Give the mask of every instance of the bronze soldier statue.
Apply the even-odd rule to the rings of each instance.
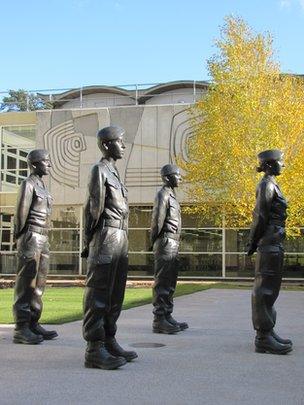
[[[98,146],[104,156],[92,169],[88,186],[88,198],[85,208],[85,248],[83,252],[83,257],[88,257],[88,266],[84,300],[83,336],[87,343],[87,347],[85,355],[85,368],[115,369],[136,358],[136,352],[123,350],[117,342],[115,336],[117,328],[116,323],[120,314],[124,297],[128,267],[128,219],[129,211],[127,197],[127,190],[121,180],[115,164],[116,160],[123,157],[125,148],[123,137],[125,132],[121,127],[111,126],[100,130],[97,135]]]
[[[172,334],[188,328],[187,322],[178,322],[172,317],[173,307],[173,297],[175,290],[178,276],[177,259],[181,229],[181,217],[180,206],[176,198],[174,189],[179,186],[181,179],[179,168],[172,164],[167,164],[161,168],[161,175],[164,185],[158,192],[155,199],[152,217],[151,232],[151,241],[153,248],[155,261],[154,262],[153,311],[154,316],[153,325],[153,332],[158,333]]]
[[[21,183],[16,209],[14,234],[17,242],[18,258],[17,276],[15,286],[15,298],[13,307],[13,311],[16,325],[13,339],[14,343],[33,344],[41,343],[44,339],[49,340],[58,336],[56,331],[47,331],[38,323],[41,316],[42,308],[42,297],[45,287],[46,279],[49,266],[49,253],[48,232],[50,224],[50,218],[52,203],[52,198],[45,186],[42,179],[43,175],[48,175],[51,166],[48,151],[41,149],[30,151],[27,159],[31,172],[30,176]]]
[[[255,270],[255,278],[252,295],[252,317],[254,329],[256,330],[255,347],[256,352],[262,353],[285,354],[292,350],[292,342],[288,339],[283,339],[275,333],[274,328],[276,321],[276,312],[274,308],[274,304],[279,294],[281,284],[283,268],[284,251],[282,243],[285,237],[285,227],[287,204],[285,199],[275,179],[276,176],[280,175],[283,165],[283,153],[279,150],[267,150],[259,153],[258,157],[260,165],[256,171],[265,173],[258,185],[256,192],[256,204],[253,215],[253,222],[251,227],[248,254],[250,256],[257,250]]]

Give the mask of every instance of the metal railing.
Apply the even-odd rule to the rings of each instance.
[[[160,83],[126,84],[122,85],[82,86],[73,88],[39,89],[23,90],[25,94],[25,100],[5,102],[6,108],[0,108],[0,112],[5,112],[10,109],[9,106],[16,107],[16,111],[22,106],[22,111],[30,111],[31,96],[34,96],[41,101],[41,109],[52,109],[58,105],[62,105],[69,102],[75,102],[74,108],[85,108],[115,106],[135,105],[144,104],[148,100],[163,95],[172,98],[172,103],[175,97],[179,97],[188,96],[187,103],[195,103],[201,96],[203,87],[208,85],[208,81],[197,81],[188,81]],[[3,102],[3,98],[10,95],[8,90],[0,90],[0,107]],[[148,92],[158,86],[168,86],[165,91],[153,91],[153,93]],[[101,99],[97,94],[102,92],[103,88],[105,93],[109,93],[109,95]],[[85,96],[90,94],[96,94],[95,98],[91,97],[86,101]],[[171,85],[172,88],[176,87],[174,91],[169,89]],[[166,95],[166,91],[170,91],[170,93]]]

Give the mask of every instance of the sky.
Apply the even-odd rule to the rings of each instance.
[[[148,84],[179,80],[210,80],[206,61],[217,52],[213,42],[220,36],[220,28],[224,23],[225,16],[232,15],[241,17],[257,32],[270,32],[273,36],[277,59],[281,64],[281,71],[286,72],[304,74],[303,58],[304,52],[304,0],[111,0],[0,0],[0,92],[21,88],[29,90],[54,89],[64,89],[89,85],[105,85]]]

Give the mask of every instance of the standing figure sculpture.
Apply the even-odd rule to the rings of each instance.
[[[123,158],[125,147],[123,140],[124,131],[121,127],[111,126],[100,130],[97,135],[98,146],[104,156],[98,163],[93,166],[88,186],[88,198],[85,208],[85,247],[82,256],[88,258],[88,265],[84,301],[83,335],[87,343],[85,358],[85,366],[89,368],[115,369],[136,358],[137,354],[133,351],[126,351],[121,348],[115,338],[117,328],[116,323],[120,314],[124,297],[128,267],[128,219],[129,211],[127,197],[127,190],[121,180],[115,164],[116,160]]]
[[[172,317],[173,307],[173,297],[176,286],[178,273],[177,260],[181,229],[181,217],[180,206],[176,198],[174,189],[179,186],[181,179],[179,168],[171,164],[167,164],[161,168],[161,175],[164,185],[158,192],[155,199],[152,217],[151,232],[151,243],[153,247],[155,261],[154,262],[153,310],[154,317],[153,324],[153,332],[158,333],[172,334],[188,328],[187,322],[178,322]]]
[[[292,350],[292,342],[288,339],[282,339],[274,332],[274,328],[276,321],[276,312],[274,308],[274,304],[279,294],[281,284],[283,268],[284,251],[282,243],[285,237],[285,227],[287,204],[285,199],[275,179],[276,176],[280,175],[283,165],[282,159],[284,154],[279,150],[268,150],[260,153],[258,157],[260,165],[257,169],[258,172],[264,172],[264,175],[257,187],[256,194],[256,204],[253,215],[253,221],[250,232],[250,240],[248,254],[250,256],[257,250],[255,270],[255,278],[252,296],[252,319],[254,328],[256,332],[255,344],[256,352],[262,353],[285,354]]]
[[[45,287],[46,279],[49,266],[49,253],[48,232],[50,224],[50,217],[52,205],[52,198],[45,186],[42,179],[43,175],[48,175],[51,166],[48,151],[41,149],[30,151],[27,159],[31,172],[30,176],[21,183],[16,209],[14,234],[17,242],[18,258],[17,276],[16,278],[13,311],[16,326],[13,339],[14,343],[34,344],[41,343],[44,339],[49,340],[58,336],[56,331],[47,331],[38,323],[41,316],[43,306],[42,301],[42,297]]]

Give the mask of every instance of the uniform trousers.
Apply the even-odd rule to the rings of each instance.
[[[86,341],[104,341],[115,336],[117,328],[116,324],[120,314],[124,297],[127,278],[128,266],[128,239],[126,230],[106,226],[96,231],[89,246],[88,267],[86,284],[83,303],[84,307],[83,332],[83,336]]]
[[[271,246],[268,250],[264,248],[262,251],[258,250],[256,259],[255,274],[255,278],[252,295],[252,318],[254,329],[260,332],[269,332],[274,328],[276,321],[276,312],[274,306],[274,304],[279,294],[282,278],[284,253],[283,248],[271,249]],[[268,251],[270,250],[277,250],[275,251]]]
[[[153,297],[153,314],[157,317],[169,315],[173,312],[173,297],[176,287],[178,272],[178,255],[179,241],[174,239],[169,238],[166,236],[160,236],[155,242],[153,247],[154,255],[154,274]]]
[[[42,296],[44,292],[49,265],[49,244],[47,235],[28,230],[21,235],[17,241],[18,258],[17,261],[17,275],[15,284],[13,312],[15,321],[17,327],[26,324],[37,323],[40,319],[43,307]]]

